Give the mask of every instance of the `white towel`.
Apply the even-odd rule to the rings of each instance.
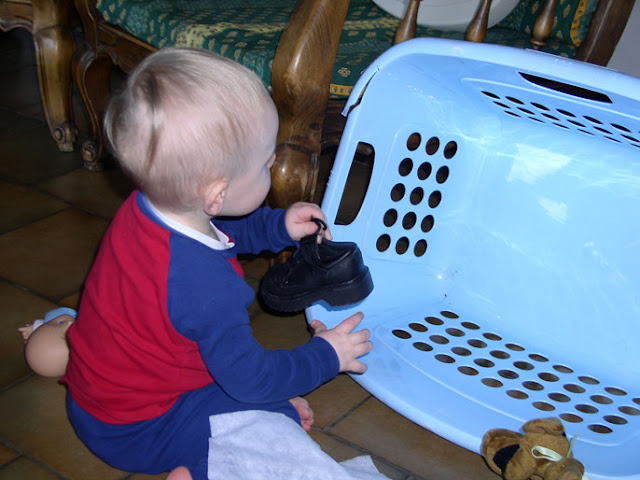
[[[209,441],[208,480],[276,480],[281,479],[316,480],[389,480],[379,472],[369,456],[363,456],[339,463],[323,452],[317,443],[295,422],[284,414],[261,411],[247,411],[210,416],[211,437]]]

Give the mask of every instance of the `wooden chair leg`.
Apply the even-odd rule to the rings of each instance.
[[[83,145],[81,152],[85,167],[91,170],[102,170],[103,135],[102,130],[102,117],[105,110],[109,94],[109,78],[113,63],[107,54],[97,55],[90,48],[85,48],[74,58],[73,67],[73,77],[84,104],[89,121],[91,132],[91,140],[87,140]]]
[[[273,65],[273,99],[278,109],[280,120],[276,151],[276,161],[272,169],[272,186],[268,201],[273,206],[286,207],[297,201],[311,199],[314,192],[321,146],[322,130],[329,97],[329,89],[338,46],[349,3],[349,0],[334,0],[330,2],[319,0],[300,0],[279,43]]]
[[[474,16],[467,29],[465,37],[467,41],[470,41],[480,43],[484,41],[487,31],[489,14],[492,2],[491,0],[480,0],[480,1]]]
[[[553,26],[556,13],[557,0],[547,0],[543,8],[534,25],[532,36],[530,40],[533,49],[539,50],[546,45],[546,41],[551,33]]]
[[[33,0],[33,35],[41,94],[45,115],[50,131],[60,150],[67,152],[72,151],[76,133],[73,123],[71,99],[72,95],[71,68],[72,59],[75,51],[75,42],[71,33],[72,26],[74,19],[73,3],[69,1],[59,1]]]
[[[405,14],[396,32],[394,39],[394,44],[398,44],[402,42],[415,37],[417,22],[418,12],[421,0],[411,0],[407,7]]]

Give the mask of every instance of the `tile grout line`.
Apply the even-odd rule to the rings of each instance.
[[[337,435],[333,434],[329,432],[322,432],[330,438],[344,445],[348,446],[361,453],[368,455],[373,459],[377,460],[405,475],[404,480],[409,480],[413,478],[412,473],[408,471],[404,468],[400,467],[389,461],[384,458],[374,454],[366,449],[343,438]]]
[[[328,425],[322,429],[317,429],[323,433],[328,433],[331,428],[332,428],[343,420],[357,409],[367,402],[372,398],[372,395],[368,395],[366,398],[361,401],[356,405],[341,415],[336,419]]]
[[[0,467],[0,470],[13,463],[19,459],[23,457],[36,464],[42,468],[54,474],[63,480],[72,480],[62,473],[56,470],[50,466],[29,454],[12,443],[4,439],[0,438],[0,444],[2,444],[8,448],[14,451],[18,454],[13,460],[8,462]]]

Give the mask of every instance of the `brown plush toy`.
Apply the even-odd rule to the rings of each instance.
[[[572,457],[570,442],[565,434],[562,422],[556,418],[534,419],[524,424],[523,434],[504,429],[497,429],[491,430],[485,434],[482,444],[482,453],[489,467],[506,480],[525,480],[532,479],[555,480],[582,480],[584,472],[584,467],[582,463]]]

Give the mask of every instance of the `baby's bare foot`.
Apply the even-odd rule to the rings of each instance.
[[[184,467],[178,467],[171,471],[168,475],[165,480],[192,480],[192,477],[188,469]]]
[[[314,416],[313,411],[306,400],[301,397],[296,397],[289,400],[295,408],[300,416],[302,428],[306,431],[309,431],[314,421]]]

